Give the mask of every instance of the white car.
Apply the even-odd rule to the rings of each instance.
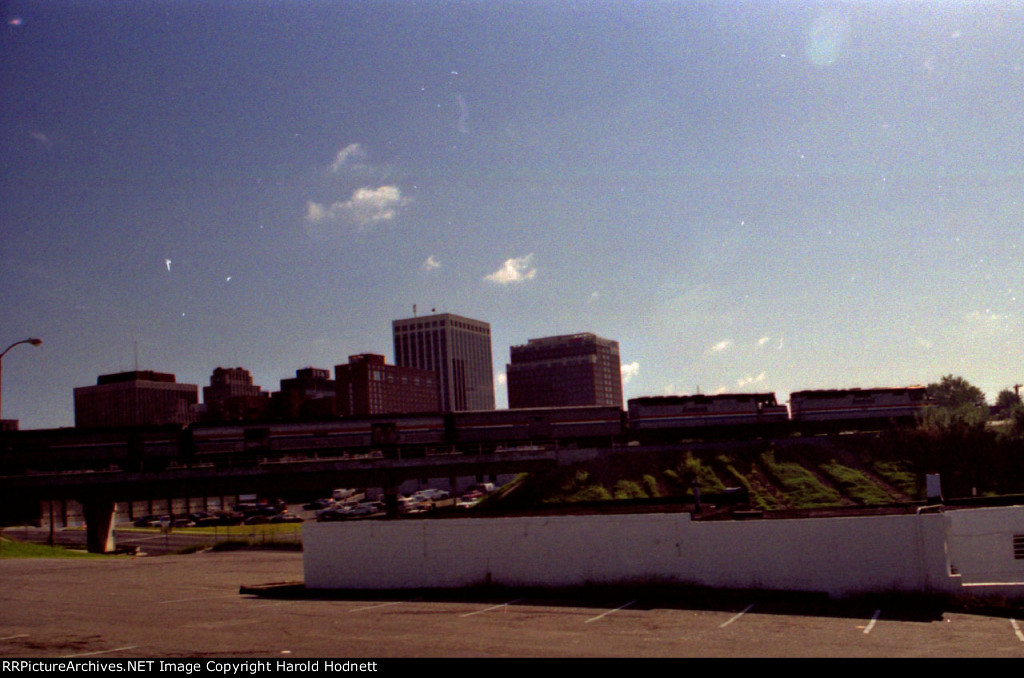
[[[438,501],[450,498],[450,492],[438,489],[428,488],[429,489],[419,490],[412,495],[412,499],[415,501],[423,500],[434,501]]]

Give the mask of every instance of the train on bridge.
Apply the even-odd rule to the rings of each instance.
[[[670,445],[693,440],[729,438],[735,439],[823,434],[854,430],[875,430],[916,421],[929,403],[924,386],[893,388],[817,390],[790,393],[789,406],[778,403],[774,393],[755,393],[644,397],[630,399],[626,410],[612,406],[517,409],[378,416],[309,421],[239,422],[109,429],[58,429],[0,433],[0,475],[77,470],[158,470],[171,467],[210,465],[220,467],[243,466],[284,459],[342,457],[413,457],[437,454],[493,453],[539,447],[616,447],[637,445]]]

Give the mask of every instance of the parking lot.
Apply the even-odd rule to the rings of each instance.
[[[266,551],[241,551],[139,558],[0,560],[0,655],[7,657],[363,657],[367,658],[420,657],[1024,657],[1024,626],[1013,612],[985,613],[879,601],[840,602],[805,596],[724,594],[712,596],[638,594],[625,590],[596,594],[427,592],[265,596],[240,593],[240,586],[302,581],[301,553]]]

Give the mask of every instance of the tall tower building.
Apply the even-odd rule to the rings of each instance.
[[[528,340],[526,345],[510,347],[511,361],[506,370],[510,409],[536,407],[552,407],[594,405],[610,405],[622,407],[622,391],[619,346],[616,341],[604,339],[590,333],[583,333]]]
[[[393,321],[395,365],[434,371],[438,377],[439,403],[443,411],[476,410],[495,409],[490,328],[488,323],[451,314],[439,314]]]

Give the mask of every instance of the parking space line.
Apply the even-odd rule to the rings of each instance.
[[[419,599],[411,599],[413,600],[397,601],[383,603],[367,606],[351,609],[347,612],[356,612],[380,608],[390,606],[413,602]]]
[[[496,605],[480,610],[469,613],[461,614],[460,617],[467,617],[497,609],[506,608],[510,605],[514,604],[523,600],[522,598]]]
[[[237,598],[240,596],[236,591],[235,593],[212,596],[206,596],[191,598],[157,601],[158,604],[165,604],[208,600],[216,598]]]
[[[1014,631],[1020,641],[1024,643],[1024,634],[1021,629],[1016,619],[1011,618],[1011,624]]]
[[[97,655],[123,651],[137,648],[139,646],[126,646],[124,647],[116,648],[108,650],[83,653],[63,656],[60,658],[73,658]]]
[[[623,609],[638,601],[634,600],[612,610],[607,611],[595,617],[585,620],[584,624],[585,623],[589,623],[600,619],[606,616]]]
[[[725,622],[721,624],[719,628],[723,628],[734,622],[747,612],[754,607],[754,604],[750,604],[745,608],[737,614]]]
[[[864,629],[863,632],[865,635],[870,633],[877,621],[880,615],[881,611],[880,609],[877,609],[874,614],[871,620]]]

